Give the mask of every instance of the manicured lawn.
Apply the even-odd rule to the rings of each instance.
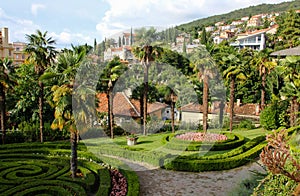
[[[106,155],[110,155],[117,156],[136,161],[146,162],[153,165],[164,167],[162,166],[172,159],[179,159],[183,162],[185,158],[193,160],[216,160],[224,162],[230,162],[231,165],[240,165],[238,164],[232,163],[242,159],[241,164],[247,156],[250,159],[257,155],[264,145],[264,143],[260,144],[267,132],[262,129],[255,129],[253,130],[234,130],[233,133],[241,135],[242,138],[241,142],[237,143],[232,147],[228,147],[229,142],[225,143],[224,147],[212,150],[208,145],[208,149],[190,147],[190,143],[180,144],[177,147],[177,142],[173,143],[172,133],[159,133],[146,136],[140,135],[138,141],[137,145],[131,146],[127,146],[126,136],[119,136],[114,139],[104,138],[100,138],[88,139],[83,141],[86,145],[89,151],[99,156]],[[192,151],[186,150],[188,145],[190,149],[197,149]],[[217,130],[210,130],[210,132],[221,132]],[[233,141],[237,141],[237,135]],[[251,152],[249,151],[252,149],[256,149]],[[200,143],[200,146],[204,145],[205,144]],[[262,138],[257,140],[259,136]],[[173,149],[169,146],[173,146]],[[223,167],[218,167],[219,169]],[[179,131],[178,133],[183,132]]]

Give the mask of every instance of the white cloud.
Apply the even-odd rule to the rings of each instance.
[[[8,27],[9,29],[9,36],[10,42],[19,41],[26,41],[25,39],[25,35],[34,33],[36,30],[41,28],[36,24],[33,21],[21,18],[13,17],[10,16],[5,13],[5,11],[0,8],[0,27]]]
[[[31,13],[36,16],[39,10],[46,8],[46,6],[42,4],[32,4],[31,7]]]
[[[101,34],[103,38],[110,36],[125,29],[129,29],[130,27],[151,26],[172,26],[176,25],[199,18],[206,17],[218,14],[226,13],[235,9],[243,8],[251,5],[255,5],[263,3],[278,3],[284,0],[222,0],[224,1],[216,0],[176,0],[178,1],[170,0],[119,0],[104,0],[109,4],[110,8],[102,19],[96,26],[97,31]]]
[[[66,29],[59,33],[51,32],[49,34],[55,41],[56,39],[57,47],[59,48],[63,47],[67,47],[71,45],[71,43],[74,45],[80,45],[86,43],[91,44],[89,43],[93,43],[93,38],[80,33],[72,33],[67,29]]]

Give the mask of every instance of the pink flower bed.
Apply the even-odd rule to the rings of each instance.
[[[188,133],[181,134],[176,136],[177,139],[185,140],[190,141],[195,141],[200,142],[204,141],[207,142],[211,142],[222,141],[227,140],[227,136],[221,134],[207,133],[206,134],[199,132],[186,132]]]

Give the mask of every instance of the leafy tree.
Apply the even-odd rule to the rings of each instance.
[[[278,22],[279,26],[277,33],[278,36],[282,37],[282,41],[284,46],[284,48],[289,48],[294,47],[300,45],[300,39],[299,41],[300,31],[300,14],[295,12],[296,11],[291,11],[287,12],[278,18]]]
[[[203,28],[201,34],[201,38],[200,43],[205,45],[208,41],[207,38],[207,34],[205,28]]]
[[[280,66],[281,65],[278,69],[280,69],[282,74],[285,76],[284,79],[285,84],[283,88],[281,90],[281,95],[286,97],[290,99],[291,100],[290,113],[290,124],[291,126],[295,126],[297,122],[296,123],[297,116],[298,118],[300,95],[300,74],[299,76],[300,68],[300,57],[298,56],[287,56],[285,59],[280,62]]]
[[[34,63],[35,67],[35,72],[40,76],[44,73],[46,69],[54,59],[56,55],[57,51],[56,53],[54,46],[55,42],[52,38],[52,37],[47,38],[47,32],[42,33],[40,30],[37,30],[36,34],[26,35],[26,38],[29,43],[27,44],[25,48],[25,52],[29,54],[29,60]],[[42,81],[39,81],[39,108],[40,130],[40,141],[43,142],[43,136],[44,122],[43,118],[44,96],[44,85]]]
[[[12,69],[12,65],[13,61],[7,58],[2,59],[4,60],[0,59],[0,107],[1,121],[0,126],[1,124],[2,136],[2,141],[3,145],[5,143],[6,129],[6,94],[7,88],[13,88],[13,85],[15,82],[10,74],[10,69]]]
[[[94,49],[93,47],[94,53],[95,53],[97,49],[97,42],[95,37],[94,42]]]
[[[191,75],[193,74],[193,70],[190,66],[189,63],[190,65],[189,59],[175,51],[165,48],[163,48],[163,52],[161,54],[156,60],[158,63],[168,64],[178,69],[185,75]]]

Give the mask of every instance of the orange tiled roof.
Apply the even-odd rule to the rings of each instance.
[[[137,117],[141,116],[140,115],[140,104],[139,100],[131,99],[130,99],[123,93],[119,92],[115,94],[113,101],[113,111],[114,115]],[[97,111],[100,112],[108,112],[108,101],[106,93],[98,93],[96,96],[98,100],[98,104]],[[167,104],[156,102],[152,103],[148,103],[148,114],[150,114],[158,110],[159,110],[163,109],[167,107]]]

